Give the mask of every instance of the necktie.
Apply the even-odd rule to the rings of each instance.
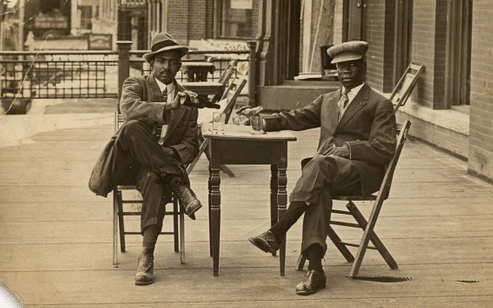
[[[349,99],[347,95],[349,92],[349,90],[345,88],[344,87],[342,91],[341,97],[338,103],[339,113],[339,120],[341,119],[343,115],[349,101]]]
[[[158,138],[158,142],[161,146],[164,142],[164,138],[167,131],[168,126],[165,122],[165,124],[162,125],[162,127],[157,127],[156,130],[156,138]],[[167,90],[166,88],[162,91],[163,101],[163,102],[167,102],[167,98],[168,94],[167,95]],[[163,119],[166,123],[166,119],[167,118],[165,114],[163,114]]]
[[[163,102],[167,102],[167,90],[166,88],[162,91],[163,101]]]

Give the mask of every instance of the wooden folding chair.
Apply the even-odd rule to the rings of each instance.
[[[221,106],[220,110],[226,114],[225,124],[228,123],[235,106],[237,99],[247,82],[247,80],[243,78],[235,77],[231,82],[223,94],[219,102]],[[199,149],[199,153],[195,158],[189,165],[186,172],[190,173],[193,169],[203,153],[205,153],[208,159],[209,159],[208,155],[209,151],[207,151],[210,141],[209,139],[204,139],[200,133],[199,138],[201,143]],[[231,177],[234,177],[234,173],[225,166],[221,166],[221,169]],[[209,120],[212,121],[212,115]]]
[[[142,199],[140,194],[137,190],[135,185],[118,185],[113,192],[113,266],[118,268],[118,238],[120,241],[120,252],[126,252],[126,246],[125,235],[140,235],[141,231],[129,231],[125,229],[125,216],[136,216],[140,217],[141,213]],[[167,206],[171,203],[173,208],[165,211],[165,220],[168,215],[172,215],[173,219],[173,227],[172,231],[163,230],[160,235],[173,235],[174,243],[174,251],[180,253],[180,260],[181,264],[185,264],[185,243],[184,220],[184,212],[180,206],[177,198],[173,195],[170,202],[164,206]],[[120,126],[124,123],[122,116],[119,112],[115,112],[115,130],[118,130]],[[157,129],[155,136],[158,140],[161,133],[161,129]],[[125,204],[138,209],[128,210],[124,209]],[[130,198],[126,198],[128,194],[132,194]]]
[[[228,83],[232,77],[235,72],[238,61],[237,59],[233,59],[229,61],[227,66],[220,76],[218,80],[218,83],[222,84],[224,89],[227,89],[228,85]],[[214,103],[224,98],[224,94],[228,91],[224,91],[222,95],[215,95],[211,101],[212,102]]]
[[[341,217],[353,217],[356,223],[351,223],[346,220],[336,220],[331,216],[330,226],[328,226],[328,236],[348,262],[353,262],[350,272],[349,277],[354,278],[357,276],[365,254],[367,249],[374,249],[378,251],[387,263],[391,269],[398,269],[397,263],[374,231],[377,220],[384,201],[388,198],[390,191],[393,175],[411,124],[411,121],[406,121],[402,128],[398,137],[396,150],[391,160],[386,167],[385,174],[378,193],[368,196],[345,196],[339,195],[333,196],[333,200],[339,200],[348,202],[346,206],[349,211],[332,209],[332,215],[343,215]],[[364,232],[359,244],[351,243],[342,241],[341,239],[332,227],[334,225],[353,228],[362,229]],[[359,201],[368,202],[373,202],[373,206],[367,221],[354,203]],[[296,269],[300,271],[303,267],[306,259],[300,254]],[[355,258],[349,250],[348,246],[358,248]],[[371,240],[373,246],[368,245]]]
[[[412,62],[405,71],[403,75],[400,79],[397,84],[394,88],[389,99],[391,100],[394,106],[394,112],[397,112],[398,109],[406,103],[414,88],[418,80],[420,75],[424,72],[425,68],[423,65],[419,65]]]

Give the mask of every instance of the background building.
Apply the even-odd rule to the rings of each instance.
[[[42,16],[51,15],[58,16],[58,33],[46,28],[44,33],[37,33],[36,37],[72,36],[77,37],[90,34],[107,34],[112,36],[113,50],[117,40],[132,40],[134,49],[148,49],[152,34],[166,30],[181,42],[199,50],[247,49],[247,41],[256,41],[255,94],[256,102],[271,110],[290,109],[304,105],[320,94],[338,86],[336,82],[318,80],[321,64],[320,46],[358,39],[369,41],[370,45],[367,57],[368,67],[366,82],[381,93],[390,93],[410,62],[424,65],[426,69],[406,106],[400,109],[399,119],[410,118],[413,124],[411,134],[468,161],[469,172],[493,181],[493,105],[491,48],[493,41],[490,34],[493,26],[489,19],[493,12],[489,1],[410,0],[406,1],[380,0],[100,0],[42,0],[18,0],[18,20],[26,20],[23,33]],[[13,28],[22,27],[22,23],[13,23]],[[309,74],[314,78],[300,78]],[[19,46],[18,40],[10,45]]]

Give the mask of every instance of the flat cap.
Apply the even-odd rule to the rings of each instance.
[[[365,41],[350,41],[338,44],[331,47],[327,51],[327,53],[333,60],[330,62],[334,64],[336,63],[343,62],[352,61],[360,59],[364,57],[368,48],[368,43]]]

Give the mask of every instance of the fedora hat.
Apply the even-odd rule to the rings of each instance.
[[[175,50],[179,51],[181,57],[188,53],[189,47],[185,46],[181,46],[170,34],[162,32],[164,33],[159,33],[154,36],[151,41],[151,52],[144,54],[143,57],[145,61],[150,62],[155,55],[161,52]]]
[[[333,59],[331,62],[333,64],[341,62],[353,61],[361,59],[365,56],[366,52],[368,49],[368,43],[365,41],[350,41],[338,44],[331,47],[327,50],[327,54]]]

